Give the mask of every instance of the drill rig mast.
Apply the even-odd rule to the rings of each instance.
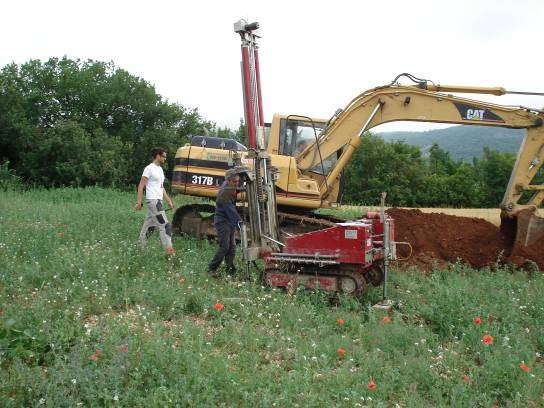
[[[242,41],[241,48],[242,58],[241,65],[244,106],[246,133],[249,148],[256,149],[259,145],[264,148],[264,120],[262,104],[257,38],[260,37],[253,32],[259,28],[258,22],[248,23],[244,20],[240,20],[234,24],[234,31],[240,35]]]

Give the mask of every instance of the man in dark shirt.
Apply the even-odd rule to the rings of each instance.
[[[224,258],[227,268],[227,274],[234,274],[236,270],[234,265],[235,251],[235,230],[240,220],[235,204],[236,200],[236,188],[240,180],[239,175],[232,170],[228,170],[225,175],[225,181],[221,186],[216,201],[214,220],[214,224],[217,234],[219,246],[215,255],[208,265],[208,273],[213,276],[217,276],[217,269]]]

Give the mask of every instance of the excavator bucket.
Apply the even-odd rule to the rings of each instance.
[[[507,236],[512,237],[514,245],[523,247],[530,246],[541,239],[544,239],[544,218],[540,217],[535,209],[528,208],[520,211],[512,218],[501,215],[501,231]]]
[[[544,239],[544,219],[539,216],[534,209],[526,209],[519,212],[517,216],[516,244],[524,246],[529,246],[541,239]]]

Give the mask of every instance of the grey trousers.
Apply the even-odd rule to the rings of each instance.
[[[214,225],[217,232],[217,238],[219,245],[214,257],[210,262],[208,266],[208,270],[215,271],[224,259],[229,271],[233,271],[235,268],[234,264],[236,243],[235,238],[235,229],[227,222],[221,222]]]
[[[172,226],[168,221],[163,207],[162,200],[154,199],[156,200],[146,200],[147,212],[139,237],[139,241],[142,247],[146,245],[147,238],[155,229],[159,229],[159,234],[162,245],[166,248],[172,247],[172,243],[171,239],[172,233]]]

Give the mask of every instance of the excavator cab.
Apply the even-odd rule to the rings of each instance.
[[[290,156],[295,157],[311,144],[315,143],[322,130],[326,127],[326,123],[320,122],[316,122],[308,118],[307,120],[292,118],[289,116],[280,120],[279,144],[279,154],[286,156]]]
[[[316,157],[318,157],[317,164],[309,171],[314,174],[308,176],[321,182],[320,184],[324,183],[324,179],[335,166],[342,150],[327,157],[320,157],[317,141],[322,133],[326,128],[328,124],[325,120],[295,115],[280,115],[276,114],[269,128],[267,142],[267,151],[272,154],[296,158],[304,152],[307,148],[313,150]]]
[[[317,119],[295,115],[286,115],[274,114],[272,122],[268,126],[268,131],[265,127],[265,135],[267,138],[267,146],[266,150],[271,154],[293,157],[296,157],[304,148],[313,144],[327,125],[327,120]]]

